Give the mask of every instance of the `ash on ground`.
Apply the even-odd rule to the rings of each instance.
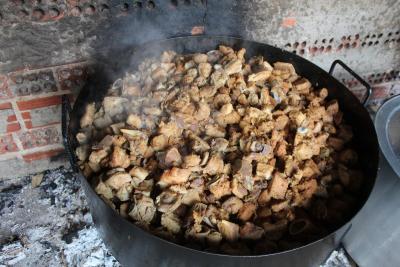
[[[79,180],[72,172],[64,168],[44,172],[42,180],[40,175],[9,179],[0,181],[0,266],[104,266],[111,267],[120,266],[113,256],[109,253],[94,227]],[[40,183],[37,187],[33,188],[39,181]]]
[[[7,266],[71,266],[94,267],[100,266],[111,267],[121,266],[107,249],[94,227],[83,191],[80,187],[79,179],[69,170],[62,167],[57,169],[44,172],[41,178],[41,174],[9,179],[0,181],[0,267]],[[334,251],[323,267],[353,266],[348,262],[343,251]]]

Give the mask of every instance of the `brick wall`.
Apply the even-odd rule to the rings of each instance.
[[[85,62],[78,63],[35,69],[24,69],[4,74],[0,78],[0,167],[3,171],[0,177],[11,175],[21,175],[38,170],[46,169],[50,167],[65,163],[65,159],[59,156],[64,151],[62,143],[61,128],[61,95],[76,95],[84,84],[89,65]]]

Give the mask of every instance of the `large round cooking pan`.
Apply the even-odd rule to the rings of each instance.
[[[117,213],[98,197],[78,168],[76,159],[73,153],[77,144],[74,137],[79,129],[79,121],[87,103],[102,101],[106,91],[115,80],[123,76],[125,71],[134,69],[143,59],[159,55],[161,51],[170,49],[180,53],[205,52],[214,49],[221,44],[231,46],[237,49],[243,47],[247,49],[246,56],[262,55],[271,63],[278,61],[289,62],[293,64],[298,74],[307,78],[317,88],[326,87],[329,91],[329,97],[337,99],[346,121],[353,127],[355,146],[359,153],[360,161],[365,178],[365,182],[359,195],[358,209],[354,213],[353,218],[368,199],[374,185],[378,168],[379,152],[377,138],[373,124],[366,109],[346,87],[328,73],[312,63],[298,56],[275,47],[260,43],[229,37],[219,37],[200,36],[196,37],[182,37],[153,42],[137,48],[132,48],[117,52],[105,60],[98,63],[86,86],[80,93],[71,111],[65,97],[63,104],[63,133],[72,166],[79,176],[90,206],[91,213],[95,224],[106,245],[117,259],[125,266],[280,266],[313,266],[318,265],[324,261],[331,251],[339,245],[342,237],[351,225],[351,218],[344,224],[321,239],[307,245],[291,250],[272,254],[253,256],[236,256],[215,254],[181,246],[162,239],[148,233],[121,217]],[[338,63],[349,71],[367,87],[367,97],[370,93],[370,89],[364,81],[339,61],[335,61],[331,69]]]

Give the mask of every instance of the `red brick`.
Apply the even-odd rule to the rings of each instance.
[[[35,70],[26,70],[10,73],[9,76],[10,77],[8,86],[10,91],[16,96],[37,95],[44,93],[48,93],[55,92],[58,90],[55,77],[51,69],[37,69]]]
[[[53,105],[61,104],[61,96],[50,96],[52,97],[41,98],[25,101],[18,101],[17,104],[20,110],[28,110],[38,108],[45,107]]]
[[[50,123],[46,125],[36,126],[33,125],[32,121],[28,120],[30,121],[24,121],[25,125],[27,129],[34,129],[50,126],[55,125],[57,125],[61,122],[56,122]]]
[[[32,121],[28,120],[30,121],[24,121],[25,125],[27,129],[32,129],[33,125],[32,127]]]
[[[30,115],[33,128],[46,126],[51,125],[56,123],[60,123],[61,117],[61,105],[54,105],[50,106],[41,108],[33,109],[30,111]]]
[[[69,65],[58,68],[56,72],[59,83],[62,90],[69,90],[73,92],[75,94],[79,93],[79,92],[85,84],[88,74],[88,67],[85,63],[81,63],[79,64]]]
[[[21,114],[23,119],[25,119],[26,120],[31,119],[30,113],[28,112],[22,112]]]
[[[12,135],[8,134],[0,137],[0,154],[5,154],[5,153],[18,151],[18,149],[13,139]]]
[[[56,156],[62,153],[64,150],[60,148],[61,149],[56,149],[45,151],[28,154],[27,155],[23,155],[23,159],[27,162],[31,162],[35,160],[37,160],[49,158]]]
[[[377,86],[373,87],[372,99],[381,99],[386,98],[388,97],[390,93],[391,85],[389,86]]]
[[[8,102],[6,103],[1,103],[0,106],[0,110],[9,109],[13,108],[12,107],[12,104]]]
[[[8,115],[7,122],[13,122],[17,121],[16,115],[10,115],[9,117]]]
[[[61,132],[59,128],[59,125],[55,126],[41,128],[37,128],[27,131],[18,133],[18,136],[21,142],[24,149],[28,149],[36,147],[40,147],[52,144],[60,144],[61,142]]]
[[[7,132],[9,133],[11,132],[15,132],[21,129],[20,125],[17,121],[16,123],[12,123],[7,125]]]

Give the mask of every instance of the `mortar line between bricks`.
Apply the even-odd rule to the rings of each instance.
[[[18,135],[14,132],[12,133],[11,134],[16,145],[19,151],[20,152],[24,150],[21,140],[20,140]],[[19,158],[22,158],[22,155],[19,155]]]
[[[65,147],[61,144],[53,144],[49,145],[38,147],[27,149],[21,151],[21,159],[22,157],[22,156],[38,152],[44,152],[49,150],[60,149],[60,148],[62,149]]]
[[[17,158],[19,159],[23,159],[21,153],[18,151],[14,152],[9,152],[5,154],[0,155],[0,162],[3,161],[9,160]]]
[[[28,74],[33,72],[40,71],[52,70],[53,68],[66,67],[72,67],[77,66],[83,64],[90,64],[90,61],[88,60],[83,60],[81,61],[74,62],[59,64],[61,65],[54,65],[42,66],[34,67],[36,66],[30,67],[26,67],[22,69],[12,70],[5,72],[7,76],[14,74],[23,73],[28,73]]]
[[[49,97],[54,96],[60,96],[65,94],[69,94],[72,92],[68,90],[62,90],[64,91],[59,91],[47,93],[35,95],[22,96],[17,98],[18,101],[27,101],[32,100]]]
[[[57,75],[56,68],[58,67],[54,67],[51,69],[53,74],[55,83],[56,83],[57,91],[55,92],[62,92],[63,90],[62,90],[60,82]],[[67,91],[69,90],[64,90],[65,91],[63,92]]]
[[[394,86],[394,85],[399,83],[399,81],[388,81],[390,82],[385,82],[373,84],[369,84],[372,86],[370,87],[385,86],[390,86],[390,85]],[[365,90],[365,87],[361,85],[359,85],[354,87],[348,88],[351,90]]]
[[[24,120],[20,111],[18,107],[16,102],[16,98],[15,98],[10,101],[10,102],[12,106],[13,110],[18,122],[19,122],[21,129],[21,130],[26,131],[27,129],[25,125]]]

